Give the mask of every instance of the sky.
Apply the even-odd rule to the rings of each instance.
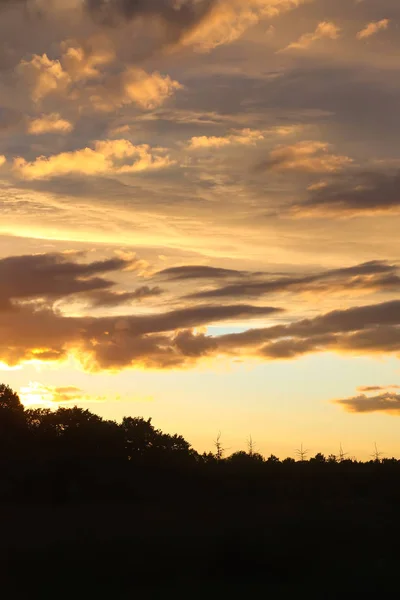
[[[14,388],[28,407],[80,406],[117,421],[125,415],[151,417],[156,428],[184,435],[198,451],[210,451],[219,432],[227,453],[245,448],[250,435],[258,452],[292,457],[301,443],[310,453],[338,454],[340,446],[351,456],[366,460],[373,452],[375,442],[384,456],[400,456],[400,237],[400,155],[398,150],[400,86],[399,0],[184,0],[0,0],[0,379]]]

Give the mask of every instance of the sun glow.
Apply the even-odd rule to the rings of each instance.
[[[20,389],[20,398],[25,407],[38,406],[45,408],[50,408],[53,404],[51,391],[43,386],[37,382],[30,382],[28,386],[22,386]]]

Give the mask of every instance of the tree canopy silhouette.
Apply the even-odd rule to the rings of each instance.
[[[200,455],[182,435],[165,433],[154,426],[151,418],[125,416],[120,423],[105,419],[87,410],[76,406],[51,409],[35,408],[25,409],[18,396],[9,386],[2,384],[0,388],[0,463],[2,468],[3,484],[0,488],[0,501],[18,497],[46,498],[64,502],[75,498],[96,497],[98,493],[114,496],[141,497],[146,494],[153,495],[161,487],[175,493],[184,486],[187,491],[197,489],[196,493],[203,493],[212,486],[221,489],[226,485],[232,490],[257,482],[257,491],[269,489],[270,485],[278,486],[278,482],[285,479],[294,496],[300,481],[306,482],[309,490],[325,484],[325,489],[342,493],[345,483],[355,492],[361,488],[356,485],[364,477],[381,472],[389,476],[395,468],[400,473],[400,460],[382,458],[375,453],[370,461],[363,463],[340,456],[317,454],[308,460],[301,444],[297,461],[289,457],[283,460],[272,454],[266,460],[255,448],[252,438],[247,443],[248,448],[225,456],[219,432],[214,451]],[[343,480],[343,475],[350,470],[355,476],[354,481]]]

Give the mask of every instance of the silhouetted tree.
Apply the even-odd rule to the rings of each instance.
[[[270,464],[278,464],[280,462],[279,458],[272,454],[268,457],[268,458],[266,462]]]
[[[302,447],[297,451],[298,463],[291,457],[282,460],[272,454],[266,459],[256,451],[251,436],[248,441],[247,450],[235,452],[226,458],[219,433],[215,442],[216,451],[199,455],[181,435],[165,433],[153,426],[152,420],[139,417],[124,417],[120,423],[108,420],[79,407],[60,407],[55,410],[45,409],[24,409],[17,394],[8,386],[0,384],[0,499],[9,501],[37,499],[58,502],[69,502],[100,498],[179,498],[192,489],[206,503],[212,494],[224,498],[226,494],[267,493],[278,501],[290,502],[296,497],[301,502],[322,502],[328,498],[348,497],[356,503],[359,496],[375,500],[379,490],[385,496],[400,497],[400,462],[393,458],[384,459],[376,446],[371,460],[363,463],[347,458],[340,444],[340,454],[326,457],[320,452],[306,462],[307,450]]]
[[[0,457],[8,456],[10,453],[14,456],[22,452],[26,441],[26,423],[25,419],[24,408],[17,394],[7,385],[0,384]]]
[[[383,454],[383,453],[379,451],[377,445],[375,441],[374,446],[374,451],[371,456],[373,458],[374,462],[379,463],[381,462],[381,458]]]
[[[214,445],[216,449],[216,453],[215,453],[217,460],[223,460],[226,449],[222,447],[221,438],[221,431],[219,431],[219,432],[215,441],[214,440]]]
[[[304,462],[306,460],[309,450],[305,449],[303,449],[303,444],[301,444],[300,448],[296,450],[296,454],[298,457],[300,462]]]
[[[254,443],[251,434],[248,439],[247,446],[248,444],[248,452],[249,456],[252,456],[254,453],[255,448],[255,444]]]
[[[310,459],[310,462],[323,463],[327,462],[326,461],[326,457],[321,453],[317,453],[314,457]]]

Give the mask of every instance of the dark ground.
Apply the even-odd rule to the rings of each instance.
[[[369,593],[376,588],[384,598],[391,585],[395,595],[399,572],[399,539],[398,506],[361,500],[332,505],[328,500],[290,506],[269,501],[234,499],[220,496],[215,501],[187,503],[156,501],[145,503],[81,503],[66,505],[35,505],[3,506],[0,520],[2,543],[0,559],[3,589],[11,590],[14,597],[93,597],[126,598],[127,594],[142,593],[147,598],[223,598],[236,592],[242,594],[277,593],[285,595],[303,591],[321,598],[345,596],[352,588],[359,594]]]

